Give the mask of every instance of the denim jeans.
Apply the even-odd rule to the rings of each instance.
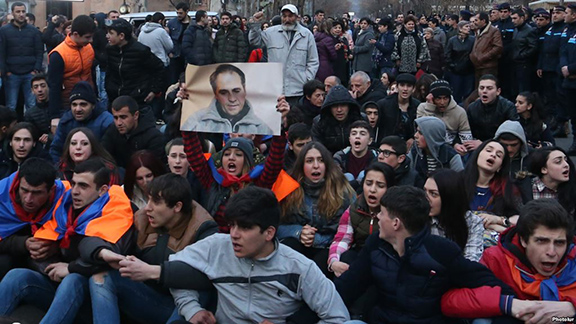
[[[111,270],[109,272],[92,276],[89,281],[90,294],[92,303],[93,315],[93,320],[94,324],[109,324],[120,323],[120,310],[130,318],[140,323],[166,323],[179,318],[172,318],[177,312],[174,315],[175,305],[172,296],[168,294],[161,293],[145,283],[133,281],[128,278],[121,277],[117,270]]]
[[[12,110],[15,110],[17,103],[20,89],[23,92],[26,106],[28,108],[34,107],[36,103],[36,99],[31,90],[31,80],[33,77],[33,75],[29,73],[28,74],[20,75],[11,74],[11,75],[5,77],[4,83],[6,98],[6,106]]]
[[[60,284],[52,281],[45,275],[35,271],[27,269],[12,269],[4,278],[0,284],[0,316],[9,316],[20,304],[25,303],[34,305],[42,309],[48,311],[40,323],[45,324],[51,323],[58,324],[62,324],[73,323],[76,316],[85,299],[88,299],[88,278],[75,273],[70,274],[65,277]]]
[[[108,107],[108,98],[105,86],[106,71],[100,69],[100,66],[96,66],[96,80],[98,92],[98,97],[99,95],[100,102],[106,109],[107,111]]]

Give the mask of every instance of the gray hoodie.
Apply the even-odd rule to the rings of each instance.
[[[464,168],[461,158],[451,146],[445,142],[446,138],[446,127],[443,121],[436,117],[423,117],[415,119],[415,123],[424,138],[431,156],[436,163],[438,168],[449,168],[458,172],[463,170]],[[409,154],[410,159],[412,162],[412,166],[425,180],[433,170],[430,170],[431,162],[428,155],[418,147],[415,140],[413,146]]]
[[[165,67],[169,66],[170,60],[168,53],[173,49],[173,43],[167,31],[158,23],[151,22],[147,22],[141,29],[138,39],[139,42],[147,46],[151,49],[151,52],[155,55],[164,63]]]
[[[524,159],[529,155],[529,151],[524,130],[520,122],[507,120],[502,123],[498,128],[495,134],[494,139],[498,140],[501,135],[505,133],[508,133],[513,135],[521,141],[520,154],[511,159],[510,174],[512,176],[516,174],[516,172],[525,170]]]

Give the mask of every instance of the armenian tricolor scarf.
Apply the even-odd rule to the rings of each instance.
[[[26,226],[30,225],[32,230],[33,235],[38,228],[45,224],[51,217],[56,203],[61,199],[68,187],[68,183],[55,180],[55,187],[53,192],[49,198],[48,203],[34,214],[26,212],[22,206],[17,203],[18,192],[20,181],[17,171],[8,177],[0,181],[0,240],[8,237],[19,231]]]
[[[56,207],[53,214],[53,218],[37,231],[34,237],[55,241],[61,239],[60,246],[63,248],[68,248],[70,243],[70,237],[74,235],[81,235],[93,237],[97,237],[114,244],[127,232],[132,225],[133,221],[133,213],[131,208],[130,201],[120,186],[112,185],[109,190],[84,209],[80,215],[73,220],[72,195],[71,190],[67,192],[61,202]]]
[[[566,257],[566,262],[559,264],[559,270],[552,276],[548,278],[543,276],[536,272],[535,274],[520,268],[516,263],[517,260],[506,253],[506,260],[512,272],[512,277],[516,285],[526,294],[532,297],[536,300],[559,301],[565,300],[564,296],[573,295],[576,290],[576,262],[574,258],[576,255],[576,249],[572,243],[569,248],[570,253]]]

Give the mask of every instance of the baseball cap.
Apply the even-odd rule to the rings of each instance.
[[[294,14],[298,15],[298,10],[296,6],[292,4],[286,4],[281,8],[281,12],[285,10],[288,10]]]

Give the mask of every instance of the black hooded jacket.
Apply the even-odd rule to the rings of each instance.
[[[360,111],[360,107],[350,94],[347,89],[339,85],[332,88],[328,94],[321,108],[321,113],[314,118],[312,129],[312,138],[316,141],[320,142],[333,154],[349,145],[349,127],[354,121],[366,119]],[[331,111],[333,105],[344,104],[348,106],[349,110],[345,119],[341,122],[336,120]]]

